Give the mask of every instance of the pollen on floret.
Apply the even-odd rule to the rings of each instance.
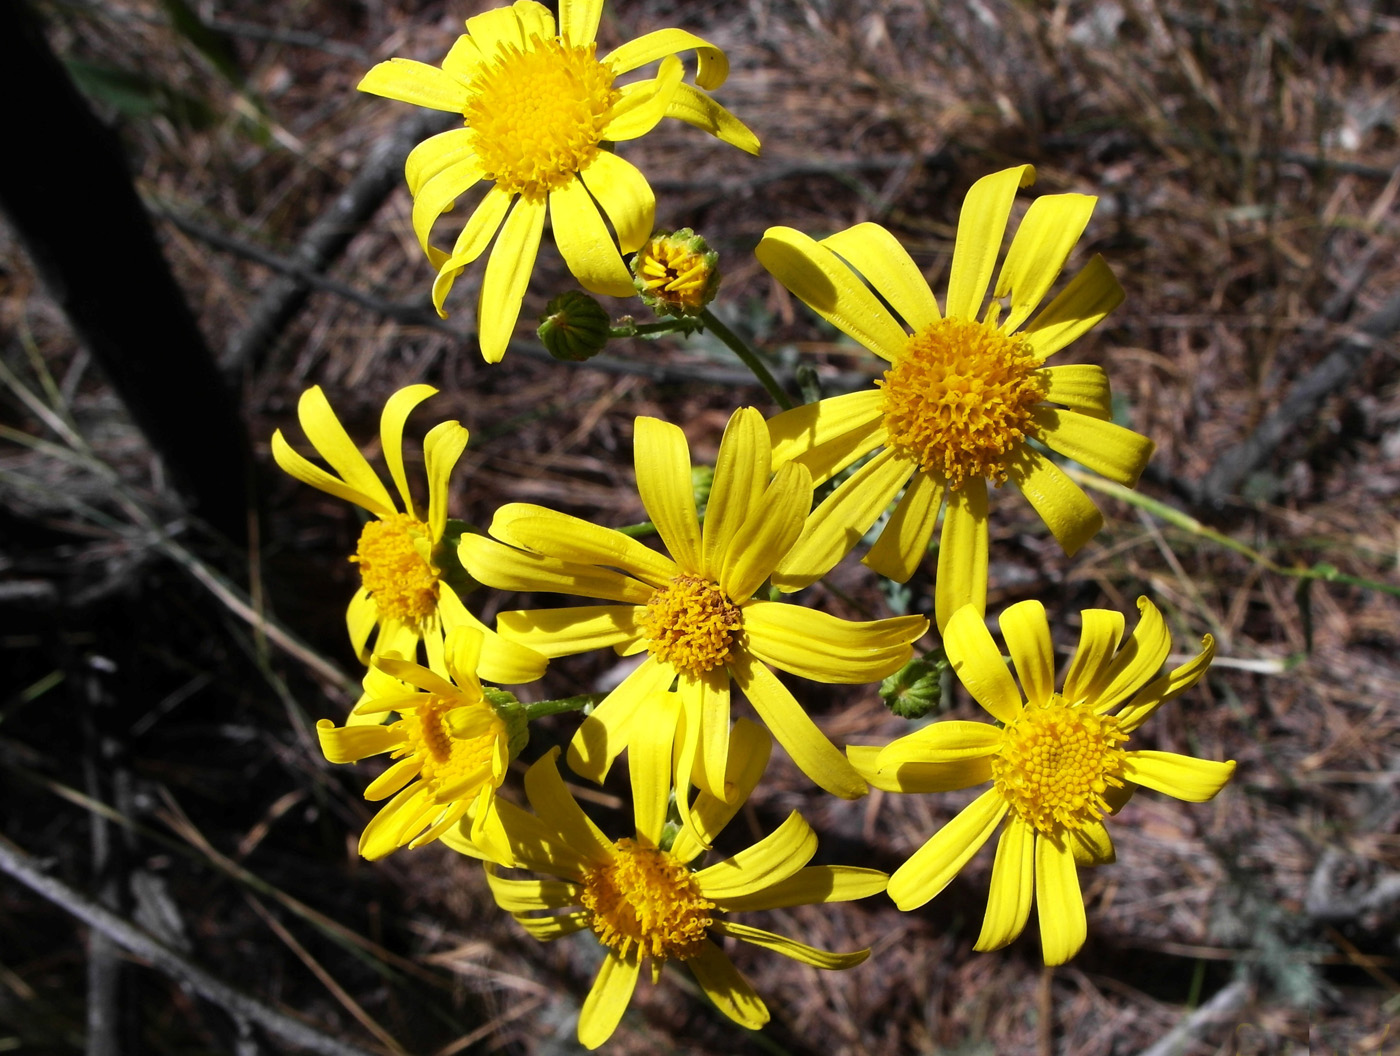
[[[394,618],[409,622],[421,621],[432,615],[437,606],[439,573],[424,556],[430,539],[428,526],[410,514],[396,513],[383,518],[367,522],[361,532],[356,553],[348,560],[359,564],[363,586],[374,602],[380,618]]]
[[[713,921],[714,904],[702,896],[690,870],[668,852],[625,838],[615,841],[608,863],[586,868],[581,902],[588,914],[590,927],[602,942],[625,958],[633,952],[660,961],[668,959],[686,960],[698,953]]]
[[[999,484],[1006,482],[1008,459],[1025,437],[1033,435],[1032,409],[1045,398],[1046,388],[1037,373],[1038,364],[1028,343],[998,332],[992,325],[971,320],[948,318],[937,321],[910,337],[906,348],[877,384],[884,389],[883,413],[891,448],[917,461],[923,470],[941,474],[955,491],[969,478],[981,477]]]
[[[1120,745],[1128,739],[1113,716],[1095,714],[1089,706],[1068,704],[1056,693],[1042,705],[1028,704],[1017,719],[1003,730],[1001,745],[991,761],[995,788],[1021,818],[1042,833],[1052,834],[1065,829],[1076,830],[1102,818],[1110,809],[1105,796],[1109,789],[1125,787],[1121,776],[1125,755]]]
[[[640,623],[649,651],[657,660],[669,663],[678,670],[694,675],[702,674],[724,664],[730,659],[735,640],[742,627],[742,614],[714,583],[701,577],[683,573],[655,591],[649,600]]]
[[[622,94],[613,88],[614,73],[595,58],[595,44],[570,45],[557,38],[532,37],[523,50],[513,45],[503,45],[492,60],[483,65],[469,84],[470,99],[463,111],[476,155],[487,179],[495,181],[504,191],[535,197],[563,187],[596,156],[613,107]]]

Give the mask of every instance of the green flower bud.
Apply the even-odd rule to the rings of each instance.
[[[879,691],[882,699],[893,714],[908,719],[921,718],[941,707],[941,678],[950,666],[946,658],[929,659],[916,657],[899,670],[882,681]]]
[[[609,315],[597,301],[581,291],[569,291],[556,297],[548,303],[537,333],[544,346],[554,358],[564,361],[580,362],[588,360],[603,350],[610,336],[611,322]]]
[[[687,227],[671,233],[657,233],[634,255],[631,265],[635,285],[644,302],[658,315],[683,316],[697,315],[712,301],[718,290],[720,275],[717,252],[711,250],[705,240]]]

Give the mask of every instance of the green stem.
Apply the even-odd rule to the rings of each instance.
[[[581,710],[586,707],[600,703],[608,695],[603,693],[593,693],[552,700],[548,700],[524,705],[524,709],[528,722],[546,716]]]
[[[650,521],[646,521],[636,524],[622,527],[613,530],[632,538],[639,538],[655,534],[656,530],[654,523]]]
[[[783,410],[790,410],[794,405],[767,367],[752,349],[717,318],[709,309],[705,307],[699,315],[707,330],[712,333],[731,349],[756,377],[768,393]]]

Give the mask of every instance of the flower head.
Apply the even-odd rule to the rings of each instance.
[[[673,232],[656,234],[635,254],[631,265],[636,287],[644,302],[659,315],[680,316],[696,316],[714,299],[719,287],[718,253],[710,248],[706,240],[688,227]]]
[[[1035,897],[1046,964],[1062,964],[1079,950],[1087,931],[1076,866],[1110,863],[1115,856],[1103,817],[1117,811],[1140,785],[1192,803],[1210,800],[1231,777],[1236,763],[1203,760],[1172,753],[1128,748],[1129,737],[1159,706],[1193,686],[1206,671],[1215,652],[1212,638],[1204,637],[1200,656],[1156,678],[1172,644],[1160,611],[1142,597],[1140,622],[1127,642],[1122,642],[1124,619],[1117,611],[1085,609],[1081,639],[1059,691],[1055,689],[1052,641],[1042,605],[1034,600],[1013,605],[1002,613],[999,624],[1021,685],[1019,690],[978,610],[966,605],[951,617],[943,635],[947,653],[963,685],[999,725],[957,720],[935,722],[884,747],[849,746],[847,755],[874,786],[896,792],[942,792],[990,782],[992,786],[932,837],[892,875],[888,892],[902,911],[917,908],[939,893],[1005,820],[993,867],[988,907],[976,949],[991,950],[1007,945],[1023,930]]]
[[[1154,449],[1150,440],[1110,421],[1110,388],[1102,367],[1079,364],[1044,367],[1045,360],[1096,325],[1122,300],[1122,289],[1097,255],[1033,318],[1089,220],[1096,198],[1080,194],[1045,195],[1030,203],[983,306],[1016,191],[1034,180],[1034,169],[1026,164],[977,180],[963,203],[943,313],[911,257],[885,229],[864,223],[818,242],[788,227],[770,228],[757,250],[758,258],[777,279],[823,317],[891,364],[873,388],[796,408],[770,420],[775,464],[802,462],[818,484],[873,452],[878,452],[826,498],[773,577],[780,590],[797,589],[825,575],[903,490],[900,502],[863,561],[882,575],[903,583],[925,555],[941,507],[944,511],[935,590],[935,616],[940,630],[964,603],[985,610],[988,537],[988,482],[997,487],[1009,480],[1025,495],[1067,553],[1073,553],[1099,531],[1103,517],[1081,488],[1031,441],[1036,441],[1115,481],[1133,486]]]
[[[323,719],[316,726],[323,753],[331,763],[348,763],[388,751],[395,763],[366,788],[365,798],[374,801],[393,796],[365,828],[359,844],[360,854],[373,860],[405,846],[416,847],[436,839],[470,813],[472,838],[504,855],[491,822],[496,790],[504,779],[509,762],[523,748],[528,736],[523,709],[502,694],[487,694],[475,673],[484,641],[480,631],[459,626],[449,634],[442,670],[434,670],[393,657],[375,656],[365,678],[365,695],[357,711],[378,720],[393,711],[400,717],[387,725],[351,724],[341,728]]]
[[[497,902],[538,939],[546,942],[587,928],[608,950],[581,1012],[578,1029],[579,1042],[592,1049],[609,1039],[629,1002],[646,960],[655,982],[665,961],[682,962],[717,1006],[739,1025],[756,1030],[770,1019],[765,1004],[720,948],[719,939],[729,935],[823,969],[850,969],[867,959],[869,949],[834,954],[728,918],[729,913],[862,898],[883,891],[887,877],[876,870],[838,866],[807,866],[817,847],[816,834],[796,812],[763,840],[723,861],[696,869],[703,847],[683,830],[669,844],[664,837],[670,779],[671,734],[681,706],[674,694],[660,694],[657,711],[673,711],[673,722],[654,722],[628,751],[636,822],[633,834],[611,841],[583,812],[558,775],[556,749],[532,765],[524,780],[533,815],[503,804],[501,818],[515,867],[560,878],[550,881],[508,879],[488,865],[487,877]],[[705,828],[718,833],[746,799],[767,763],[772,740],[759,726],[742,719],[735,725],[726,771],[734,793],[728,802],[702,792],[693,805]],[[462,834],[448,834],[443,841],[456,849],[481,857],[481,850]]]
[[[677,684],[682,715],[675,774],[682,804],[691,780],[713,795],[723,796],[730,721],[730,684],[733,679],[800,768],[822,788],[849,799],[866,793],[865,783],[769,669],[768,665],[822,682],[856,683],[880,679],[898,669],[912,654],[911,644],[927,630],[927,620],[916,615],[855,624],[805,607],[762,600],[754,595],[802,530],[812,497],[806,468],[793,462],[770,477],[770,450],[762,417],[751,407],[734,413],[722,438],[703,525],[697,516],[686,436],[677,426],[639,416],[634,437],[637,482],[643,504],[670,556],[662,554],[619,532],[532,505],[510,504],[498,510],[486,537],[464,537],[458,555],[473,578],[498,589],[562,592],[607,599],[611,604],[500,613],[499,633],[554,658],[608,645],[624,656],[644,652],[648,656],[583,722],[569,747],[568,762],[576,772],[600,782],[621,750],[656,720],[656,695]]]
[[[483,356],[492,363],[503,358],[549,214],[560,253],[572,273],[591,292],[623,297],[633,294],[632,280],[621,254],[637,251],[651,232],[656,201],[643,173],[606,148],[606,144],[640,138],[665,117],[677,117],[753,154],[759,149],[753,133],[702,90],[720,87],[729,70],[723,53],[700,38],[678,29],[660,30],[632,40],[599,59],[595,39],[603,0],[561,0],[558,33],[552,13],[534,0],[519,1],[472,17],[439,67],[400,58],[378,64],[360,81],[360,91],[463,115],[465,126],[427,139],[410,153],[405,172],[414,201],[412,225],[437,275],[432,296],[440,313],[457,275],[484,253],[499,230],[486,269],[477,309]],[[478,183],[489,184],[449,253],[430,244],[431,229],[440,216]],[[619,86],[616,78],[661,59],[656,77]],[[694,50],[697,56],[696,86],[686,83],[677,53]]]
[[[468,441],[468,431],[455,421],[441,423],[428,432],[423,447],[429,494],[426,516],[415,504],[409,489],[402,449],[403,428],[411,410],[438,390],[426,385],[411,385],[392,394],[383,408],[380,433],[384,458],[402,503],[402,510],[349,437],[318,385],[303,392],[298,404],[298,419],[309,441],[335,473],[328,473],[293,450],[279,429],[272,435],[272,452],[278,465],[292,476],[327,493],[354,503],[375,516],[364,525],[352,561],[359,567],[362,584],[348,605],[347,623],[352,645],[363,661],[368,659],[370,634],[378,627],[373,652],[413,658],[422,641],[431,666],[442,667],[444,635],[455,626],[470,627],[484,636],[479,669],[489,680],[508,683],[528,682],[542,675],[546,659],[517,644],[505,641],[471,615],[442,574],[439,551],[447,526],[448,480]]]

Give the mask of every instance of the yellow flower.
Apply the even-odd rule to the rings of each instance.
[[[1206,635],[1200,656],[1154,679],[1170,651],[1171,638],[1160,612],[1142,597],[1138,627],[1120,649],[1125,620],[1117,611],[1084,609],[1081,638],[1059,693],[1055,690],[1052,640],[1042,605],[1032,600],[1005,609],[999,623],[1020,683],[1020,691],[976,607],[964,606],[948,621],[943,642],[963,686],[1000,725],[956,720],[935,722],[884,747],[849,746],[848,755],[875,787],[912,793],[943,792],[991,781],[992,786],[924,844],[892,876],[888,892],[902,911],[917,908],[941,892],[1006,818],[993,865],[988,906],[976,950],[1005,947],[1023,930],[1035,897],[1045,963],[1062,964],[1079,951],[1087,930],[1076,866],[1112,863],[1115,853],[1102,817],[1119,809],[1140,785],[1189,802],[1205,802],[1216,795],[1232,775],[1236,763],[1201,760],[1173,753],[1124,748],[1129,736],[1162,704],[1195,685],[1215,655],[1213,640]]]
[[[768,1008],[721,949],[720,938],[728,935],[823,969],[846,969],[864,962],[870,949],[834,954],[759,928],[727,920],[727,913],[852,900],[884,891],[887,876],[875,870],[840,866],[807,866],[817,847],[817,835],[795,811],[768,837],[731,857],[698,870],[691,867],[704,848],[683,830],[668,848],[662,840],[670,788],[671,732],[681,706],[673,694],[660,694],[654,707],[672,721],[657,721],[633,742],[629,754],[635,818],[634,835],[610,841],[583,812],[562,781],[556,765],[557,748],[534,764],[525,776],[526,793],[535,815],[503,805],[502,821],[518,868],[559,878],[550,880],[506,879],[489,865],[486,873],[496,901],[535,937],[545,942],[589,928],[607,948],[606,958],[580,1011],[578,1040],[591,1050],[610,1038],[632,996],[645,959],[650,959],[653,983],[667,959],[683,962],[715,1005],[739,1025],[756,1030],[769,1020]],[[731,819],[762,774],[772,743],[761,727],[742,719],[735,725],[727,774],[736,792],[729,803],[702,793],[693,807],[707,829],[717,832]],[[456,849],[479,856],[479,851],[460,835],[449,833],[443,840]]]
[[[1070,555],[1099,531],[1103,518],[1088,496],[1031,439],[1120,483],[1134,486],[1154,447],[1150,440],[1110,421],[1110,390],[1102,367],[1076,364],[1042,368],[1042,362],[1099,323],[1122,299],[1122,291],[1103,260],[1096,255],[1038,315],[1030,316],[1049,290],[1089,219],[1096,198],[1079,194],[1046,195],[1032,202],[1011,244],[985,308],[984,301],[1017,189],[1033,181],[1034,168],[1026,164],[982,178],[968,192],[958,225],[944,314],[910,256],[885,229],[863,223],[818,242],[788,227],[769,228],[756,251],[765,268],[816,312],[892,365],[873,388],[793,409],[770,420],[775,465],[799,460],[819,484],[872,452],[880,451],[819,505],[801,538],[777,568],[773,583],[784,591],[806,586],[829,571],[903,490],[905,494],[863,562],[882,575],[903,583],[913,573],[927,549],[940,509],[945,504],[935,588],[935,616],[940,632],[953,612],[969,602],[985,612],[988,537],[987,484],[1015,483]]]
[[[360,90],[406,102],[463,114],[466,126],[427,139],[410,153],[405,171],[413,200],[413,227],[437,274],[432,296],[439,313],[456,277],[482,254],[500,229],[480,290],[478,324],[483,355],[489,363],[501,360],[514,327],[548,213],[558,248],[572,274],[591,292],[621,297],[633,295],[633,282],[620,254],[637,251],[652,231],[655,197],[643,174],[604,145],[645,136],[664,117],[677,117],[753,154],[760,147],[752,132],[702,90],[720,87],[729,73],[725,55],[702,39],[679,29],[659,30],[630,41],[600,60],[594,54],[602,0],[561,0],[559,34],[552,13],[532,0],[521,1],[466,19],[467,34],[459,37],[439,67],[400,58],[376,65],[360,83]],[[475,207],[450,253],[429,244],[432,225],[455,201],[479,183],[493,184]],[[661,59],[655,78],[617,86],[615,78]],[[697,52],[696,86],[685,83],[678,51]]]
[[[614,604],[499,613],[499,632],[552,658],[611,645],[620,655],[650,654],[583,722],[570,745],[567,761],[576,772],[600,783],[618,753],[655,721],[655,697],[677,683],[682,705],[675,778],[682,804],[692,779],[712,795],[724,796],[724,768],[728,753],[731,677],[799,767],[821,787],[845,799],[864,795],[868,787],[767,666],[828,683],[858,683],[881,679],[903,665],[928,623],[921,615],[855,623],[800,606],[761,600],[754,595],[800,532],[812,499],[807,469],[791,463],[770,479],[770,448],[762,417],[753,407],[733,414],[721,443],[703,527],[697,518],[686,437],[680,428],[649,417],[637,417],[634,437],[636,474],[641,499],[670,557],[618,532],[533,505],[510,504],[498,510],[489,530],[494,539],[464,536],[458,554],[471,576],[496,589],[569,593],[606,599]]]
[[[468,431],[455,421],[443,422],[428,432],[423,445],[429,496],[426,518],[418,510],[409,491],[402,450],[403,428],[411,410],[438,390],[426,385],[411,385],[392,394],[383,408],[380,433],[384,458],[403,504],[402,511],[343,428],[318,385],[305,391],[298,402],[298,418],[307,438],[335,473],[328,473],[294,451],[278,429],[270,442],[276,463],[292,476],[320,490],[358,505],[375,516],[363,527],[355,555],[349,559],[359,567],[363,583],[348,605],[347,623],[352,645],[363,661],[369,658],[369,635],[378,626],[373,652],[413,658],[422,640],[431,667],[441,669],[445,634],[458,625],[475,629],[485,637],[479,671],[492,682],[525,683],[541,676],[547,660],[528,649],[503,639],[480,623],[465,607],[456,592],[442,577],[436,556],[447,526],[448,479],[468,440]]]
[[[365,679],[365,697],[357,710],[378,720],[391,710],[401,717],[388,725],[351,724],[339,729],[330,720],[319,720],[317,730],[323,753],[333,763],[353,762],[388,751],[395,762],[366,789],[365,799],[374,801],[394,796],[367,825],[358,844],[361,855],[374,860],[405,846],[414,847],[433,841],[468,815],[472,839],[506,857],[510,851],[492,838],[498,826],[492,823],[496,790],[503,781],[511,758],[525,745],[525,717],[519,705],[495,705],[487,697],[476,673],[484,637],[472,628],[458,626],[448,636],[443,671],[437,671],[393,657],[375,656]]]

